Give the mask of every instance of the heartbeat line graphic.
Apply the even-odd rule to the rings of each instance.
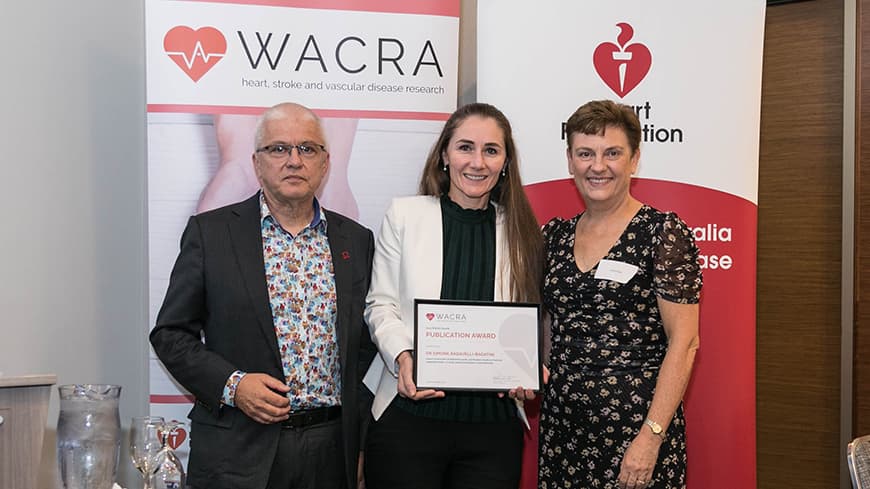
[[[207,64],[211,58],[217,58],[218,60],[224,57],[224,54],[210,54],[205,51],[200,41],[197,41],[189,58],[187,52],[171,52],[167,51],[166,54],[170,56],[179,56],[183,59],[184,63],[188,69],[191,69],[197,57],[201,58],[203,62]]]
[[[169,30],[164,37],[163,48],[168,57],[195,83],[220,61],[226,54],[226,40],[222,33],[214,27],[205,26],[195,30],[187,26],[176,26]]]

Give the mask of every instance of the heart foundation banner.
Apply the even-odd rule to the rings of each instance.
[[[687,222],[700,249],[704,280],[700,311],[700,348],[685,398],[689,489],[755,488],[755,354],[757,178],[762,54],[765,1],[741,0],[730,2],[657,1],[639,0],[591,3],[566,0],[534,3],[478,0],[478,99],[502,107],[514,126],[526,188],[541,224],[556,216],[573,217],[584,207],[568,171],[564,123],[579,106],[590,100],[611,99],[633,107],[642,126],[640,167],[631,187],[633,196],[661,210],[675,211]],[[523,488],[537,487],[537,431],[527,438]],[[572,450],[582,451],[595,445],[586,441]]]
[[[324,207],[356,219],[376,232],[393,196],[414,194],[424,159],[448,115],[455,109],[457,94],[459,0],[438,1],[256,0],[242,1],[146,0],[146,24],[149,265],[149,324],[153,326],[166,290],[182,232],[190,215],[250,197],[258,188],[251,161],[256,119],[265,108],[283,102],[298,102],[314,110],[323,121],[330,152],[330,171],[317,196]],[[184,421],[193,400],[166,372],[152,352],[149,357],[151,414]],[[186,459],[189,438],[183,426],[169,440]]]

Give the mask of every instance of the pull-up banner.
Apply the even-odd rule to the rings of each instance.
[[[757,179],[764,1],[698,2],[687,0],[629,0],[591,3],[566,0],[531,3],[478,0],[478,99],[501,107],[514,125],[527,192],[542,224],[555,216],[572,217],[583,207],[568,171],[563,124],[577,107],[590,100],[611,99],[634,107],[642,126],[640,169],[632,185],[633,196],[661,210],[674,210],[689,224],[700,249],[705,281],[701,304],[700,349],[685,400],[688,443],[688,485],[689,489],[755,488],[755,327]],[[536,487],[536,437],[529,437],[523,487]]]
[[[445,112],[449,115],[456,99],[456,61],[458,45],[458,2],[418,2],[280,1],[151,1],[147,3],[148,112],[178,112],[180,107],[199,112],[214,107],[235,107],[234,112],[257,112],[282,100],[301,101],[327,115],[367,115],[379,118],[442,119]]]
[[[251,164],[256,118],[266,108],[282,102],[298,102],[312,109],[322,119],[330,155],[330,171],[317,197],[324,207],[346,215],[377,231],[392,196],[414,194],[425,157],[443,124],[456,107],[457,92],[459,0],[374,0],[145,0],[146,18],[149,264],[149,324],[153,325],[165,292],[183,228],[190,215],[248,198],[259,188]],[[184,421],[194,399],[175,383],[152,353],[150,357],[151,413]],[[172,435],[169,442],[186,459],[188,444],[184,427]]]

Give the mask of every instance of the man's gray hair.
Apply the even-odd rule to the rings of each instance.
[[[323,144],[327,147],[326,137],[320,117],[308,108],[300,104],[288,102],[275,105],[265,110],[258,120],[256,126],[254,144],[254,150],[260,148],[263,140],[266,124],[271,121],[289,117],[295,115],[294,113],[301,112],[315,121],[324,140]]]

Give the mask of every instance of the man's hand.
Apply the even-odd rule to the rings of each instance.
[[[262,424],[271,424],[287,420],[290,411],[289,400],[285,395],[290,389],[283,382],[265,374],[257,373],[247,373],[238,384],[234,399],[235,406],[240,409],[249,417]]]

